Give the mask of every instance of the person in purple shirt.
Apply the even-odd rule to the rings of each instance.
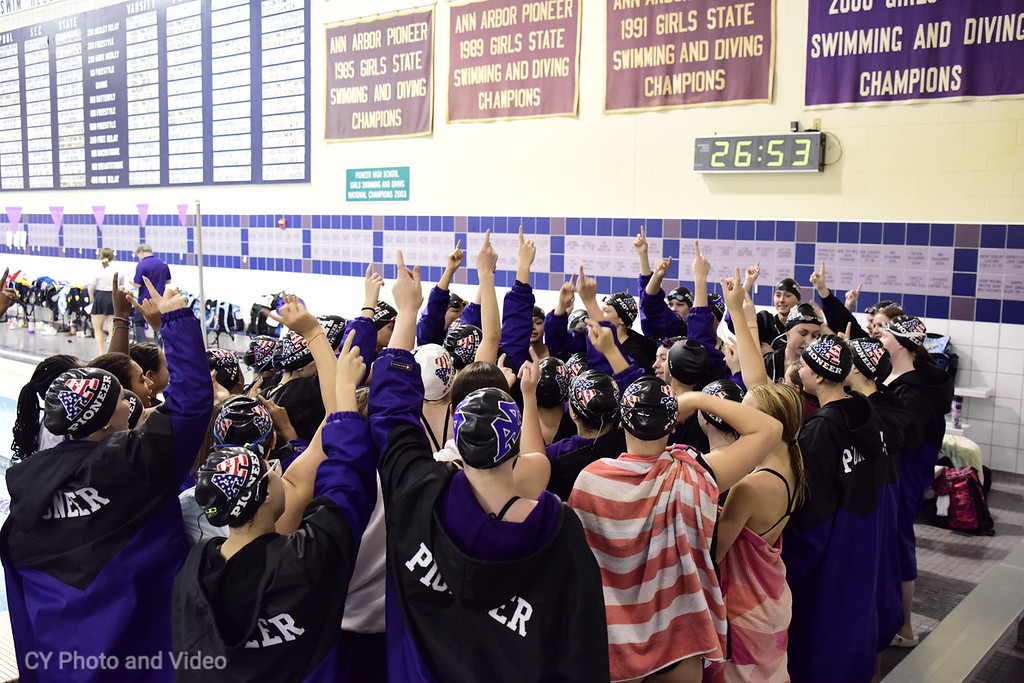
[[[162,296],[167,286],[171,284],[171,274],[168,265],[161,259],[153,254],[152,247],[148,244],[143,243],[136,248],[135,253],[139,261],[132,283],[139,291],[137,300],[141,305],[152,296],[148,288],[143,285],[144,278],[148,278],[158,294]],[[148,341],[145,331],[145,320],[141,312],[137,308],[133,314],[135,326],[135,342],[141,342]],[[154,330],[153,334],[156,344],[161,344],[158,332]]]

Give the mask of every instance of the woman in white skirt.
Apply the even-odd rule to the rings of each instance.
[[[124,277],[112,265],[116,259],[114,251],[109,248],[101,248],[99,252],[99,259],[102,266],[93,281],[88,288],[92,309],[91,314],[96,342],[99,356],[106,353],[106,342],[104,334],[104,326],[114,313],[112,294],[115,276],[117,280],[117,287],[121,288],[124,284]]]

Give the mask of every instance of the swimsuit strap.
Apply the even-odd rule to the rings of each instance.
[[[421,421],[425,431],[429,438],[433,446],[435,452],[440,451],[444,443],[438,443],[438,441],[430,426],[429,423],[421,411]],[[447,433],[447,420],[446,418],[445,431]]]
[[[762,468],[754,472],[768,472],[779,478],[785,484],[787,495],[787,504],[785,514],[765,532],[758,534],[761,538],[765,536],[792,514],[792,504],[793,500],[789,484],[785,477],[781,474],[773,469],[769,468]]]
[[[520,496],[512,496],[506,503],[499,513],[490,513],[489,515],[492,519],[501,521],[505,515],[514,503],[520,499]]]
[[[421,410],[421,421],[428,436],[434,447],[434,452],[439,452],[447,441],[447,437],[451,416],[450,412],[445,412],[445,420],[443,428],[442,438],[439,442],[432,430],[427,420]]]

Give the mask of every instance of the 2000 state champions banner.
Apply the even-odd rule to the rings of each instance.
[[[772,101],[775,0],[606,0],[607,23],[605,112],[620,112],[718,104]]]
[[[837,104],[906,101],[975,97],[1020,96],[1024,91],[1024,0],[809,0],[805,105],[810,107]]]

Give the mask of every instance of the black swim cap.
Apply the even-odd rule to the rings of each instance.
[[[52,434],[77,439],[87,436],[104,428],[110,421],[122,396],[122,386],[113,374],[99,367],[72,368],[58,376],[50,385],[45,395],[43,424]]]
[[[566,401],[569,389],[570,379],[565,367],[565,363],[556,357],[547,357],[538,362],[539,381],[536,390],[538,406],[542,408],[551,408],[562,404]]]
[[[215,526],[241,527],[251,520],[266,499],[269,483],[266,476],[268,469],[262,457],[247,448],[234,446],[212,452],[196,473],[195,501],[204,511],[210,523]]]
[[[678,416],[678,403],[669,386],[657,377],[644,376],[629,386],[622,394],[619,405],[622,424],[628,433],[639,439],[646,441],[656,441],[670,434],[675,427]]]
[[[706,348],[696,340],[683,338],[672,345],[668,353],[668,359],[669,374],[677,381],[684,385],[695,386],[706,375],[708,368],[708,356]]]
[[[459,370],[474,362],[477,351],[482,341],[482,329],[473,325],[461,324],[450,328],[443,342],[443,347],[450,354],[454,367]]]
[[[510,395],[500,389],[489,387],[474,391],[463,399],[453,413],[452,421],[455,444],[462,460],[466,466],[477,469],[491,469],[520,453],[521,417],[520,410]]]

